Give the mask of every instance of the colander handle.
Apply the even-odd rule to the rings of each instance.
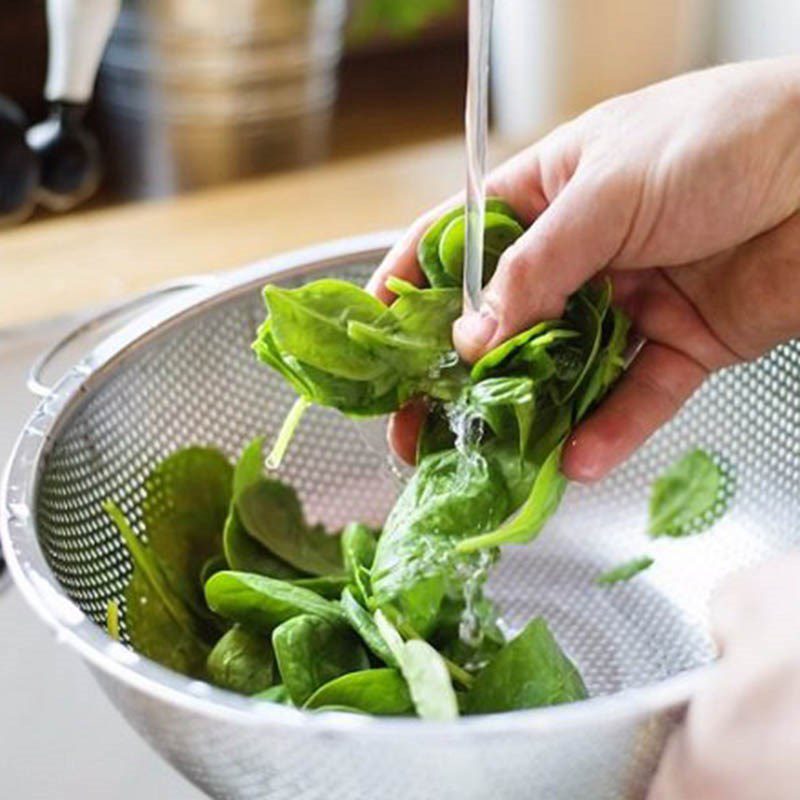
[[[137,310],[142,309],[174,293],[203,287],[214,283],[216,279],[212,276],[191,276],[164,284],[109,307],[81,322],[53,345],[37,357],[28,372],[26,384],[29,391],[40,397],[45,397],[51,394],[53,387],[44,381],[42,374],[64,348],[101,327],[107,326]]]

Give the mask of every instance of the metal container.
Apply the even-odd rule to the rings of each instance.
[[[80,652],[115,705],[156,750],[212,797],[228,800],[501,800],[635,800],[642,799],[666,737],[699,683],[713,675],[713,648],[706,629],[706,602],[712,589],[727,573],[798,544],[800,534],[800,345],[785,345],[756,363],[718,373],[643,450],[599,486],[570,488],[561,509],[535,544],[506,548],[489,588],[512,628],[541,613],[584,673],[593,699],[571,705],[466,718],[450,723],[329,713],[316,715],[239,696],[168,671],[109,638],[103,626],[108,601],[121,597],[130,569],[128,554],[99,504],[112,496],[142,529],[136,510],[143,481],[154,464],[175,448],[192,443],[215,443],[233,458],[254,435],[274,436],[294,397],[281,378],[255,360],[248,348],[264,312],[259,290],[266,281],[292,286],[323,276],[365,279],[394,238],[382,235],[319,247],[259,263],[147,310],[67,372],[46,395],[21,435],[5,476],[0,521],[3,548],[18,588],[64,644]],[[366,445],[355,424],[331,410],[312,409],[297,434],[281,474],[297,487],[310,516],[334,528],[353,518],[380,524],[399,487],[380,454]],[[711,532],[679,541],[650,541],[644,536],[650,481],[678,456],[695,445],[719,452],[734,466],[737,488],[730,510]],[[657,559],[653,567],[630,583],[603,589],[592,581],[601,570],[646,549]]]
[[[102,63],[97,90],[101,127],[112,185],[129,197],[160,196],[320,159],[326,151],[347,0],[228,0],[224,3],[189,0],[131,0],[125,3]]]

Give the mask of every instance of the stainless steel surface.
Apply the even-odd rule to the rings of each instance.
[[[97,91],[112,182],[130,196],[158,196],[319,159],[326,151],[330,115],[336,92],[336,79],[347,0],[228,0],[224,3],[200,3],[195,0],[130,0],[125,3],[102,64]]]
[[[78,322],[56,341],[36,356],[28,371],[26,385],[29,391],[39,397],[45,397],[52,391],[52,387],[44,382],[44,373],[60,354],[70,346],[97,331],[122,321],[127,317],[139,311],[173,293],[211,284],[214,279],[209,276],[184,277],[183,278],[154,288],[115,305],[103,311],[92,314],[86,319]]]
[[[712,646],[706,628],[706,598],[724,574],[794,545],[800,532],[800,346],[785,346],[756,363],[719,374],[637,456],[598,487],[572,487],[559,513],[536,544],[507,549],[491,588],[512,626],[534,614],[544,614],[584,673],[594,699],[574,705],[466,719],[446,724],[332,714],[317,716],[240,697],[169,672],[110,640],[100,626],[108,599],[120,597],[129,568],[128,557],[98,504],[109,495],[118,500],[142,529],[133,509],[147,469],[172,449],[191,442],[216,443],[232,456],[255,434],[274,435],[293,397],[282,381],[253,359],[248,347],[263,313],[259,289],[267,279],[291,285],[322,275],[364,279],[393,239],[379,236],[293,253],[224,277],[216,288],[201,288],[145,314],[99,346],[60,381],[26,426],[6,476],[2,514],[2,539],[16,583],[37,612],[88,661],[108,695],[137,730],[188,777],[215,798],[285,800],[425,800],[640,799],[676,712],[711,673]],[[287,458],[284,475],[297,486],[311,515],[334,526],[354,517],[377,523],[392,503],[397,485],[352,424],[333,412],[316,409],[305,421]],[[738,488],[730,511],[710,533],[680,541],[649,541],[644,534],[649,483],[672,460],[694,445],[720,452],[735,466]],[[655,566],[631,583],[607,589],[592,583],[599,570],[646,550],[656,558]]]
[[[137,800],[144,798],[168,798],[172,800],[200,800],[204,795],[165,763],[135,734],[96,686],[93,677],[72,649],[58,645],[52,630],[42,625],[20,593],[8,584],[0,594],[0,627],[4,643],[0,666],[0,795],[11,800]],[[75,324],[75,319],[63,319],[12,330],[0,329],[0,393],[3,407],[0,416],[0,463],[4,466],[22,426],[34,407],[34,398],[25,390],[25,377],[32,359]]]

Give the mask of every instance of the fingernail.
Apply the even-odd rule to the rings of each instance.
[[[498,326],[498,321],[488,306],[484,306],[477,312],[469,312],[458,319],[455,324],[454,333],[458,345],[472,353],[482,354],[484,348],[493,338]]]

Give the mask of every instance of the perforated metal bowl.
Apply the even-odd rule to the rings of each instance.
[[[216,798],[287,800],[485,800],[488,796],[505,800],[615,800],[642,797],[667,733],[699,682],[709,675],[712,650],[705,624],[707,595],[724,574],[791,546],[800,536],[800,348],[790,344],[754,364],[717,375],[636,457],[598,487],[571,489],[555,519],[535,545],[507,549],[491,587],[512,627],[537,613],[546,617],[585,676],[594,699],[575,705],[465,719],[448,724],[336,714],[314,715],[237,696],[168,671],[109,639],[102,627],[107,601],[121,596],[131,564],[119,538],[99,508],[103,498],[115,497],[134,519],[144,477],[158,459],[189,442],[219,445],[232,457],[256,434],[274,435],[293,397],[281,379],[253,359],[249,346],[263,311],[259,289],[267,280],[293,286],[324,275],[364,280],[393,239],[381,235],[336,243],[260,263],[151,309],[101,344],[58,382],[23,430],[5,477],[2,511],[3,547],[20,591],[64,643],[80,652],[113,702],[152,746],[196,784]],[[297,487],[311,516],[335,527],[353,518],[379,524],[399,488],[379,453],[366,445],[355,424],[332,412],[315,409],[304,422],[287,458],[284,476]],[[710,533],[682,541],[649,542],[644,535],[649,483],[662,468],[692,445],[722,453],[737,469],[738,489],[730,512]],[[647,550],[657,565],[627,585],[599,589],[592,580],[602,568]]]

